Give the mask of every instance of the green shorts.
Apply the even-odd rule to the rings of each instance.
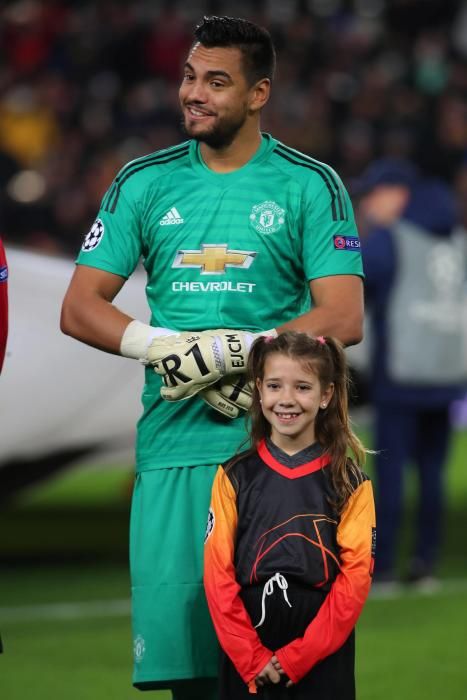
[[[202,580],[203,546],[213,479],[218,465],[149,470],[137,474],[133,496],[130,526],[130,562],[132,589],[132,617],[134,660],[133,684],[140,689],[167,688],[172,680],[218,677],[218,645],[207,607]]]

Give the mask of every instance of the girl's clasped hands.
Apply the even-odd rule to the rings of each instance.
[[[256,677],[255,680],[257,687],[261,687],[268,683],[272,683],[276,684],[280,682],[281,678],[285,673],[277,657],[274,654],[271,659]],[[288,680],[285,687],[289,687],[293,685],[293,681]]]

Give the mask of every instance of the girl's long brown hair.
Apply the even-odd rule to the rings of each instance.
[[[346,357],[341,342],[331,337],[314,338],[304,333],[287,331],[274,338],[259,337],[251,348],[248,364],[248,374],[253,386],[253,401],[250,413],[249,433],[252,449],[263,439],[270,436],[271,427],[262,412],[259,393],[256,383],[257,379],[263,380],[266,359],[273,354],[282,354],[299,361],[317,376],[323,389],[334,383],[334,392],[326,408],[320,408],[315,421],[315,433],[317,441],[331,458],[330,466],[333,484],[336,494],[336,501],[332,503],[340,514],[348,499],[363,478],[361,470],[365,460],[366,449],[352,430],[348,410],[348,392],[350,381]]]

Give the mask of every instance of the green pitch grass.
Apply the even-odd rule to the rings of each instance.
[[[2,632],[6,649],[0,660],[0,681],[1,697],[10,700],[52,700],[64,698],[71,700],[134,700],[142,695],[131,688],[129,681],[131,673],[131,633],[128,613],[105,615],[104,602],[114,595],[120,596],[127,586],[126,574],[123,568],[91,566],[44,569],[31,567],[7,572],[2,578],[2,602],[6,588],[12,603],[6,616],[3,608]],[[459,700],[465,696],[467,677],[465,666],[465,626],[467,622],[467,589],[459,591],[447,591],[431,596],[407,595],[389,600],[370,600],[359,624],[357,638],[357,682],[359,700],[392,700],[396,697],[413,700]],[[100,610],[87,608],[60,610],[43,606],[46,601],[103,601]],[[171,694],[160,692],[149,695],[158,700],[169,700]],[[16,606],[24,606],[26,598],[30,607],[28,611]]]
[[[0,514],[0,628],[6,651],[0,658],[0,698],[7,700],[133,700],[142,695],[130,685],[132,646],[128,600],[127,535],[131,474],[129,470],[85,467],[72,470],[22,497]],[[357,638],[357,687],[359,700],[437,700],[441,697],[456,700],[465,697],[467,685],[467,666],[465,662],[465,631],[467,627],[467,563],[465,539],[467,528],[467,433],[457,433],[447,473],[449,490],[445,542],[440,567],[441,588],[429,595],[402,588],[393,598],[370,598],[358,625]],[[416,486],[412,481],[409,485],[407,521],[401,551],[401,569],[410,541],[410,521]],[[149,693],[155,700],[169,700],[170,692]]]

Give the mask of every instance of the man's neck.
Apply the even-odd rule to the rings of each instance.
[[[253,134],[240,134],[236,136],[232,143],[224,148],[216,149],[210,147],[204,143],[200,143],[200,150],[204,163],[212,170],[217,173],[228,173],[237,170],[246,164],[255,154],[259,148],[261,143],[261,133],[258,128]]]

